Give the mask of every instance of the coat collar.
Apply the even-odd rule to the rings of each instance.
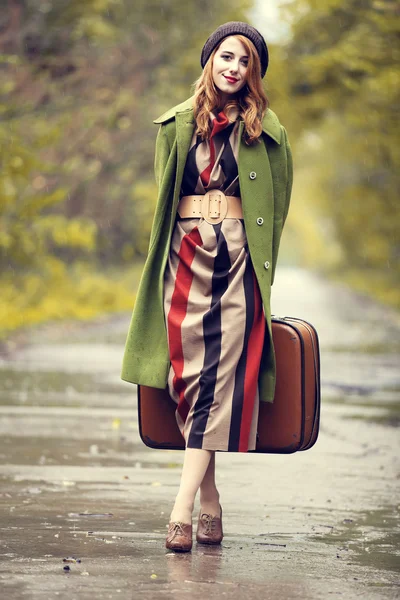
[[[276,114],[269,108],[266,112],[262,122],[263,131],[267,134],[279,144],[281,144],[281,128],[279,120]],[[176,117],[176,115],[182,113],[191,114],[193,119],[193,100],[194,96],[191,97],[170,109],[152,122],[159,124],[164,123]]]

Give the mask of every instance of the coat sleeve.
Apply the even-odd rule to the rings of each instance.
[[[283,216],[283,225],[285,223],[289,209],[290,204],[293,181],[293,161],[291,147],[288,138],[287,133],[285,128],[283,127],[287,160],[287,172],[286,195],[286,199],[284,211]]]
[[[271,285],[273,285],[275,277],[276,266],[282,232],[288,213],[290,204],[293,179],[293,162],[291,149],[286,130],[282,124],[281,126],[286,158],[286,167],[285,171],[282,170],[281,176],[283,180],[282,192],[279,195],[280,200],[279,204],[278,217],[274,222],[273,245],[273,265],[271,277]]]
[[[165,130],[165,126],[161,124],[159,128],[156,140],[155,153],[154,168],[155,178],[159,190],[161,184],[162,178],[168,159],[170,152],[169,144]]]
[[[154,173],[159,195],[164,174],[170,153],[170,149],[168,139],[165,130],[165,126],[161,124],[157,133],[155,149],[154,169]],[[160,204],[158,199],[153,218],[152,228],[151,229],[149,243],[149,251],[152,246],[158,232],[158,230],[161,224],[162,218],[160,214]]]

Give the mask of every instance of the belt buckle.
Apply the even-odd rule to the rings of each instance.
[[[221,190],[209,190],[204,196],[201,203],[201,215],[209,224],[218,224],[225,218],[228,211],[228,204],[226,196]]]

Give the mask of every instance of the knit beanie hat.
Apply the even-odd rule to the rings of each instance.
[[[245,36],[253,42],[259,56],[261,64],[261,77],[263,78],[267,69],[269,60],[268,49],[265,40],[259,31],[249,24],[242,22],[231,21],[219,26],[208,38],[203,47],[201,55],[201,66],[204,67],[215,47],[227,36],[240,34]]]

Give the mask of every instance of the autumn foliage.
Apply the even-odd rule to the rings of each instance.
[[[187,98],[192,83],[200,73],[199,53],[206,37],[217,25],[229,20],[248,20],[253,1],[231,0],[192,2],[149,0],[57,0],[8,0],[0,34],[0,197],[0,335],[4,336],[17,327],[55,318],[87,318],[104,311],[130,310],[133,304],[135,283],[147,250],[156,193],[153,168],[156,127],[151,121],[172,105]],[[285,4],[280,16],[290,24],[290,35],[280,43],[269,43],[270,64],[264,84],[270,101],[289,133],[295,164],[293,199],[282,247],[282,259],[335,274],[399,307],[399,213],[397,196],[399,165],[399,126],[396,112],[399,101],[399,8],[395,1],[349,0],[294,0]]]

